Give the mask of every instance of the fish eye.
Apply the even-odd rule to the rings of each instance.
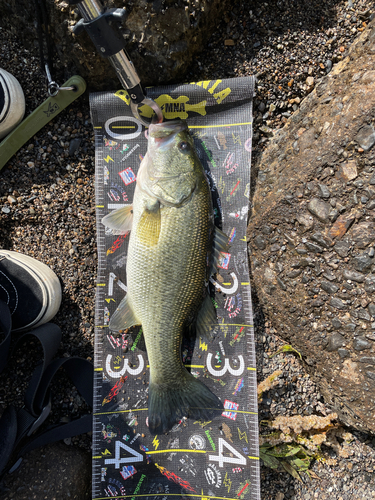
[[[181,141],[178,145],[179,150],[184,153],[186,153],[190,151],[190,147],[189,143],[185,141]]]

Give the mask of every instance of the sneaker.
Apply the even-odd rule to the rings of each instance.
[[[25,109],[25,100],[23,91],[17,79],[12,75],[3,69],[0,69],[0,139],[4,137],[14,128],[20,123],[24,115]]]
[[[12,331],[19,331],[34,328],[50,321],[56,314],[59,309],[61,302],[61,286],[58,277],[48,266],[33,258],[17,252],[5,250],[0,250],[0,299],[8,305],[12,316]]]

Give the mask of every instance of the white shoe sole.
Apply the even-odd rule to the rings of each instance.
[[[0,69],[0,96],[3,95],[3,99],[0,98],[0,101],[3,101],[0,107],[0,139],[4,137],[21,122],[25,112],[25,100],[23,91],[17,79],[12,75],[3,69]]]

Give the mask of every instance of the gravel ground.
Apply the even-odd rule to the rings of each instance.
[[[344,429],[347,433],[337,449],[322,445],[325,458],[324,462],[315,461],[311,469],[318,477],[310,480],[306,474],[301,473],[302,483],[285,473],[275,472],[265,467],[261,467],[261,500],[281,500],[285,499],[302,500],[324,499],[335,500],[358,500],[375,498],[375,437],[350,429]],[[278,370],[282,372],[275,387],[263,394],[263,399],[259,406],[259,421],[273,419],[277,416],[314,415],[325,416],[333,412],[325,403],[318,389],[304,369],[298,355],[290,353],[276,353],[285,344],[278,336],[271,324],[263,318],[262,311],[255,305],[255,323],[258,345],[258,356],[257,361],[258,379],[262,380]]]
[[[57,273],[63,286],[63,303],[54,321],[62,329],[63,339],[58,355],[63,356],[78,355],[89,359],[93,358],[95,284],[97,260],[96,251],[94,193],[94,145],[87,93],[59,115],[20,149],[0,174],[0,247],[26,253],[46,263]],[[196,58],[196,65],[182,81],[193,81],[255,74],[258,78],[254,109],[254,146],[253,179],[256,173],[256,160],[275,129],[280,128],[298,107],[303,98],[337,61],[342,59],[354,38],[363,30],[375,11],[373,1],[275,0],[266,2],[236,1],[201,55]],[[375,438],[349,429],[351,443],[342,442],[339,453],[331,448],[324,448],[329,458],[325,463],[315,462],[312,469],[319,478],[310,480],[302,473],[302,483],[285,473],[262,467],[262,499],[281,500],[285,499],[308,500],[316,498],[338,500],[375,498]],[[317,388],[306,373],[297,355],[283,352],[272,357],[283,343],[270,323],[263,316],[254,296],[254,303],[258,352],[258,376],[261,381],[276,370],[283,371],[276,386],[263,395],[259,416],[260,421],[282,415],[328,415],[331,411],[325,404]],[[26,49],[18,45],[16,37],[3,26],[0,30],[0,65],[20,81],[25,93],[27,115],[46,98],[45,79],[40,72],[37,45]],[[16,370],[4,372],[0,377],[0,409],[12,401],[21,406],[25,374],[29,373],[30,355],[27,351],[18,357]],[[85,408],[79,396],[63,379],[54,395],[52,418],[57,421],[79,415]],[[91,446],[88,435],[72,439],[72,443],[87,449]],[[62,84],[63,76],[58,72],[52,76]]]

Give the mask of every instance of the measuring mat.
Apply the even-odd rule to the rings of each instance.
[[[183,418],[168,434],[152,436],[147,425],[149,368],[141,326],[122,332],[111,332],[108,327],[110,318],[127,292],[126,268],[129,234],[115,235],[100,222],[112,210],[132,204],[139,165],[147,150],[147,132],[142,124],[131,115],[129,95],[123,90],[91,94],[90,101],[96,144],[96,185],[98,256],[95,350],[93,461],[93,499],[122,498],[151,500],[184,499],[214,500],[219,499],[260,499],[256,367],[246,237],[250,184],[253,78],[247,77],[150,88],[147,95],[158,103],[166,120],[179,118],[186,119],[211,188],[216,224],[230,239],[229,251],[221,255],[218,273],[210,279],[211,297],[217,312],[217,324],[212,326],[213,340],[208,342],[198,338],[188,338],[182,342],[181,356],[187,369],[219,397],[224,406],[211,421],[206,422]],[[141,116],[151,117],[151,109],[142,105],[139,109]]]

